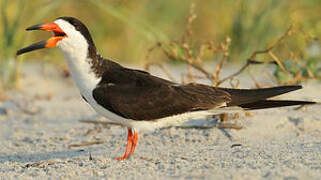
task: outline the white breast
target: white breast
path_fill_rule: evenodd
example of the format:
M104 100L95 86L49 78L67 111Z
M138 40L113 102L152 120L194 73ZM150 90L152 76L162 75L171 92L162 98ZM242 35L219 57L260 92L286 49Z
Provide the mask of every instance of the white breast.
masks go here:
M92 92L98 83L99 83L100 79L96 77L94 73L92 71L88 62L89 61L88 59L84 60L80 60L75 56L71 57L63 52L64 55L66 59L72 77L82 96L83 96L96 112L105 117L111 120L118 122L123 123L123 118L109 111L101 106L95 101L93 97Z

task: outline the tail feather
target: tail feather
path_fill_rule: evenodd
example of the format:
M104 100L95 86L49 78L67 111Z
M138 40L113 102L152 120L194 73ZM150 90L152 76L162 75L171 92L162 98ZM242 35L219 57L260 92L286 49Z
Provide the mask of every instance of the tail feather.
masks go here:
M251 102L253 103L240 104L239 106L245 109L246 110L251 110L260 109L271 108L287 106L301 105L316 104L316 102L305 101L301 101L283 100L259 100L261 101Z
M223 90L228 92L231 96L232 101L227 104L229 106L236 106L254 103L257 102L261 102L261 103L266 102L268 101L260 101L262 100L289 92L300 89L303 87L299 85L294 85L296 86L282 86L269 88L255 89L238 89L220 88ZM297 101L292 101L295 102ZM273 102L268 102L271 103Z

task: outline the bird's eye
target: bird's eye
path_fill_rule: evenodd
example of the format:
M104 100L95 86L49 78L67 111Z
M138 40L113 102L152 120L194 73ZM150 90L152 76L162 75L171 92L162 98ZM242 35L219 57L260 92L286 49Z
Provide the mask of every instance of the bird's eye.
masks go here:
M79 31L80 30L80 26L76 24L74 24L75 29Z

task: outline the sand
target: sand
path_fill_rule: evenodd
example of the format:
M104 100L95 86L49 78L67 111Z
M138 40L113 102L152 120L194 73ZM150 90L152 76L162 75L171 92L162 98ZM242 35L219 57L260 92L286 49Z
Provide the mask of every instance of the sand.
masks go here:
M305 107L300 109L288 108L253 111L254 116L247 116L242 113L238 120L231 122L243 127L242 130L213 128L186 128L174 127L163 129L150 133L140 134L138 144L134 156L128 160L118 161L112 158L122 156L125 149L127 132L125 127L96 125L78 122L81 120L107 120L98 116L81 98L71 79L63 77L61 70L48 65L45 66L45 72L38 64L26 64L23 71L22 90L8 91L8 100L0 104L0 179L134 179L288 179L321 179L321 105ZM321 82L311 81L303 84L304 89L281 97L307 100L321 101ZM86 142L93 142L98 144L79 147L68 147L72 144L80 144ZM205 120L202 123L193 121L194 125L215 124L215 120ZM253 82L243 80L242 87L253 88ZM182 68L170 67L170 71L178 76ZM162 74L156 70L154 74ZM236 69L230 67L230 72Z

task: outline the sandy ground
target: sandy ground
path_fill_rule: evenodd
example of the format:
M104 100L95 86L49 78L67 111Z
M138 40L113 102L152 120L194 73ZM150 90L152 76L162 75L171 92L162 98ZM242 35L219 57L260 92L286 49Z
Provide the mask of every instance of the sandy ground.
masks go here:
M99 179L103 178L114 179L221 179L321 179L321 110L320 105L305 107L298 110L287 108L255 111L253 116L247 116L243 115L236 121L238 125L243 126L242 130L213 128L207 129L187 129L174 127L140 135L134 157L124 161L117 161L112 158L123 155L127 133L125 128L116 126L106 127L78 122L83 119L102 120L95 113L81 98L71 79L63 78L61 71L47 65L43 74L40 65L29 64L24 67L24 76L22 82L23 90L9 92L9 99L0 105L0 179ZM304 89L281 97L317 101L321 102L321 82L310 82L304 85ZM85 142L97 142L103 144L67 148L72 144L84 143ZM242 83L242 87L253 88L253 83L249 81ZM212 120L205 123L216 123ZM175 68L170 68L173 73Z

